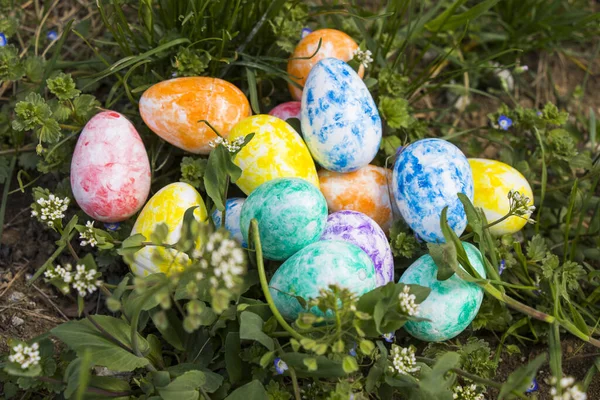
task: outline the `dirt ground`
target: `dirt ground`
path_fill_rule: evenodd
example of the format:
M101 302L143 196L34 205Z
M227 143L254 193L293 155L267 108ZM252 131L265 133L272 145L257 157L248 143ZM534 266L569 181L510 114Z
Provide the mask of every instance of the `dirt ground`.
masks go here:
M40 280L28 286L27 281L54 251L57 234L44 228L30 216L31 193L10 195L6 213L4 229L0 243L0 354L8 351L7 342L8 338L30 339L46 332L58 324L77 316L76 304ZM535 97L522 95L518 99L529 106L533 106L537 98L537 106L542 105L547 101L559 102L559 106L566 107L556 97L547 75L552 75L556 92L562 98L584 79L585 71L564 56L545 56L540 59L531 59L528 67L538 72L541 77L539 81L533 83ZM596 357L600 355L600 350L590 345L582 346L582 342L572 337L564 336L563 345L563 360L565 373L582 380ZM547 349L543 343L521 349L526 353L504 358L493 380L503 382L509 373ZM498 103L480 95L471 99L479 105L476 110L462 115L460 125L466 127L483 125L487 122L486 114L497 107ZM568 110L575 113L579 106L587 117L590 106L600 117L600 76L589 75L587 86L585 104L570 103ZM539 399L550 399L545 381L550 375L549 368L546 364L538 375L540 390L537 394ZM588 392L588 399L600 399L600 374L596 376ZM88 303L95 308L102 303L97 292L95 300ZM497 395L490 391L487 398L491 400ZM600 65L596 64L593 72L600 72ZM491 336L484 338L492 342L496 339ZM11 188L17 187L16 182L12 182ZM64 261L69 262L68 257L64 255Z

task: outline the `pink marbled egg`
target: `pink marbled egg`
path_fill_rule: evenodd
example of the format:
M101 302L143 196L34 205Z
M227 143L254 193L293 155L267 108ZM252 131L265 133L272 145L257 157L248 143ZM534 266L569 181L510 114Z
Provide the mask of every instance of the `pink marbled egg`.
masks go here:
M285 121L290 118L295 118L300 119L301 102L297 101L292 101L283 103L273 108L268 114L278 118Z
M144 145L134 126L121 114L110 110L96 115L87 123L79 137L72 159L70 180L75 199L83 211L94 219L104 222L117 222L125 220L137 212L144 204L150 191L151 175L149 161Z

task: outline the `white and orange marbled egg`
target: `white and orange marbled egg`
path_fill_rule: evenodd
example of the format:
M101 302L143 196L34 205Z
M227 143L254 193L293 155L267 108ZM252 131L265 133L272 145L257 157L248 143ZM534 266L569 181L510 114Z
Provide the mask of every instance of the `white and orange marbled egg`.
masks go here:
M149 193L151 180L151 173L148 157L143 143L135 128L127 118L115 111L105 111L96 115L87 123L79 137L72 159L70 180L75 199L83 211L94 219L109 223L122 221L132 216L142 207Z
M227 137L230 130L237 122L251 115L251 110L248 100L241 90L234 85L221 79L206 77L184 77L169 80L158 83L149 88L141 97L139 105L140 114L148 127L167 142L182 149L193 153L208 154L211 149L209 142L217 137L211 128L205 123L200 121L208 121L222 136Z

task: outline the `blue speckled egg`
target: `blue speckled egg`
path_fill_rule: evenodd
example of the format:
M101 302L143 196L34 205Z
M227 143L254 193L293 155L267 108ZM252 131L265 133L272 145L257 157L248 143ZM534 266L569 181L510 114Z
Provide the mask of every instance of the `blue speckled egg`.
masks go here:
M430 320L418 322L409 321L404 325L404 329L415 338L426 341L439 342L454 338L467 328L479 311L483 298L483 290L477 285L463 280L455 274L445 281L437 281L437 266L430 255L424 255L415 261L402 275L399 282L407 284L415 284L430 288L431 292L424 302L419 305L416 316ZM486 274L481 255L478 249L469 243L463 242L463 246L471 264L480 275L485 278Z
M463 153L454 145L444 140L438 139L422 139L411 144L401 151L396 160L393 173L392 186L396 202L401 215L411 228L424 240L428 242L439 243L445 242L441 229L440 222L441 212L448 205L447 215L449 226L460 236L468 224L464 208L457 195L463 192L472 202L474 195L474 188L472 171L467 159Z
M300 312L307 312L294 296L299 296L306 300L317 297L321 289L326 289L333 284L347 288L359 296L376 288L376 279L374 266L369 256L357 246L349 242L333 240L326 240L314 243L297 252L279 267L273 276L269 284L269 289L278 310L286 319L295 320ZM309 311L316 315L323 316L322 312L315 307Z
M382 136L382 126L377 107L366 86L355 71L346 62L333 58L327 58L318 62L309 73L302 95L301 114L301 123L304 139L314 159L325 169L337 172L351 172L367 165L373 160L379 148Z
M327 218L327 204L324 197L316 186L301 178L278 178L266 182L257 187L249 196L244 203L241 210L240 223L244 239L248 242L248 230L252 219L257 219L264 258L274 260L285 260L301 249L318 240L323 232Z
M231 198L226 200L225 209L226 214L225 227L231 234L232 238L239 242L243 247L247 247L247 244L242 234L240 226L240 217L242 206L245 200L244 198ZM214 223L217 228L221 227L222 223L222 211L215 210L211 216Z

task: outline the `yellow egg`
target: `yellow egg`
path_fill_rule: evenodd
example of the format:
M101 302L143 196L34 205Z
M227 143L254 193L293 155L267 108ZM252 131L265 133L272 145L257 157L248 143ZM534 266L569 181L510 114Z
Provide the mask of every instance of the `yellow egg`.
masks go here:
M236 183L247 195L263 183L273 179L286 177L305 179L319 188L319 181L314 162L307 147L298 133L285 121L270 115L255 115L241 121L233 127L229 134L229 140L233 141L237 138L245 136L251 133L255 134L251 141L236 155L234 161L243 171L241 176Z
M178 182L167 185L157 192L146 204L139 215L132 230L131 235L140 233L144 235L148 241L156 226L160 223L165 223L168 228L166 243L173 244L179 241L184 213L189 207L198 206L194 213L197 220L204 222L207 218L207 211L203 200L199 193L190 185L186 183ZM190 261L187 255L174 250L156 246L147 246L134 254L134 260L130 267L137 276L146 276L151 273L162 272L168 275L175 271L181 271ZM198 240L196 245L199 249L201 244ZM160 259L155 255L156 252L160 255Z
M533 205L533 192L528 182L522 174L514 168L504 163L498 161L485 159L472 158L468 160L472 170L474 183L474 205L483 209L489 224L490 223L501 218L509 212L510 208L510 204L507 196L510 190L517 191L530 199L529 206ZM511 234L516 232L523 228L526 223L526 219L521 217L513 216L490 228L491 233L495 235Z

